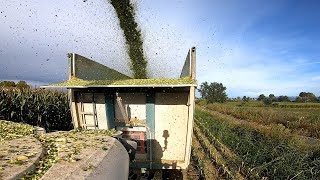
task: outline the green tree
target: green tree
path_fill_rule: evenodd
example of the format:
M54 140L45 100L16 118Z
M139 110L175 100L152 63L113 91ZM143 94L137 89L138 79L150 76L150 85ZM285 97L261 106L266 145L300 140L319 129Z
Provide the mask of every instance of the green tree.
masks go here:
M274 94L269 94L269 99L273 102L275 102L277 98L276 98Z
M30 86L24 81L19 81L16 85L17 88L22 89L30 89Z
M2 81L4 82L0 82L0 87L14 87L17 85L12 81Z
M222 83L218 83L216 82L210 83L210 86L207 82L203 82L198 90L200 93L203 99L204 99L209 103L218 102L223 103L221 102L226 102L227 98L226 92L226 87L224 87Z
M263 101L264 104L266 105L270 105L277 100L277 99L274 94L269 94L269 96L264 98Z
M248 102L250 98L250 97L243 96L242 100L245 102Z
M278 102L289 102L290 100L288 96L279 96L277 99Z
M266 97L264 94L260 94L258 98L256 99L259 101L263 101Z
M300 92L299 95L300 98L301 96L300 102L317 102L317 98L313 93L309 92Z

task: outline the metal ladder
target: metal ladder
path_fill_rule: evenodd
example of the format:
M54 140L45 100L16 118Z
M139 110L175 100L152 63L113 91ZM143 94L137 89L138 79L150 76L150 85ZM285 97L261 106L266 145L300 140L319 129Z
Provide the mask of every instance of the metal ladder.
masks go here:
M97 116L96 105L94 95L94 93L92 93L92 103L93 111L91 112L84 111L84 98L84 94L88 94L89 93L86 93L82 94L81 93L80 99L81 97L80 104L80 113L82 120L82 125L84 129L88 129L88 127L94 127L94 129L98 129L98 123ZM87 124L86 115L92 115L93 117L94 124Z

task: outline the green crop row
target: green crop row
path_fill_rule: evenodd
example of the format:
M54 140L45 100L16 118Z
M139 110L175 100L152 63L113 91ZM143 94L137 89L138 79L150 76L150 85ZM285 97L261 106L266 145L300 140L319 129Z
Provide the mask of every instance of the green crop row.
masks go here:
M242 107L232 106L217 104L209 104L205 106L205 107L211 110L217 111L224 114L230 115L236 118L243 120L254 122L265 125L280 124L291 130L293 132L305 136L317 138L320 138L320 111L317 109L284 109L267 107L261 108L263 107Z
M286 133L276 129L264 129L248 125L241 123L233 118L229 118L228 116L220 116L197 108L196 111L195 117L198 123L210 132L210 134L221 142L234 152L243 162L247 170L245 175L253 179L278 179L317 179L320 175L320 148L300 148L297 146L293 145L293 142L288 142L292 139L285 137L281 138L281 134ZM244 165L238 164L239 168Z
M61 130L68 130L72 129L72 124L68 98L67 93L63 92L44 90L39 89L35 90L30 90L26 89L22 90L16 89L0 89L0 119L4 119L10 121L27 123L28 124L42 127L46 129L46 131Z

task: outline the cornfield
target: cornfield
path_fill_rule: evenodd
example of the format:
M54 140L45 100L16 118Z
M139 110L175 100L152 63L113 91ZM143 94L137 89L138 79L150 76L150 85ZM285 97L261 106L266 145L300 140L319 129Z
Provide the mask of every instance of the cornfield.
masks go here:
M63 92L44 90L40 89L30 90L27 89L21 90L13 88L2 88L0 91L0 118L10 121L17 122L21 122L36 126L44 127L48 132L55 130L69 130L73 128L72 125L71 116L67 94L68 93Z

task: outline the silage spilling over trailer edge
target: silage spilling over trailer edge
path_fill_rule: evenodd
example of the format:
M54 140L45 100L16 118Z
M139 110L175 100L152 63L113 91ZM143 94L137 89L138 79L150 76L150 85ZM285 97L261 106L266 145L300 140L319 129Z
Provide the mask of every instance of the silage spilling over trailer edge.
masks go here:
M74 77L72 77L71 80L66 81L61 83L48 85L51 86L61 87L74 86L81 86L100 85L185 85L189 84L193 85L196 84L195 80L191 79L190 77L186 77L177 79L136 79L116 80L85 80Z

